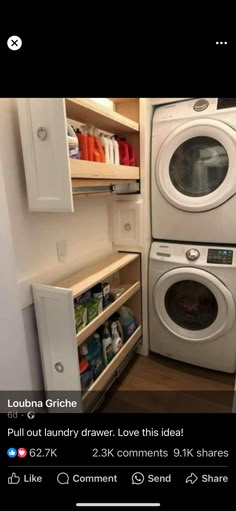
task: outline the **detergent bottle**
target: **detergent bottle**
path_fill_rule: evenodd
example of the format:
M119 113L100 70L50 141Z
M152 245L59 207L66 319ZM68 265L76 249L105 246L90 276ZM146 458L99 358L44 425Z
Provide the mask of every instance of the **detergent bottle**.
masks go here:
M107 366L114 356L112 345L112 339L110 335L108 327L108 323L106 322L104 327L102 339L103 355L103 356L105 364Z
M118 312L120 316L120 320L123 332L124 340L125 341L127 341L129 337L133 334L137 326L136 321L134 315L132 311L129 307L125 306L122 306L118 311Z
M110 157L109 144L108 139L104 134L100 134L100 138L102 146L104 151L105 157L105 161L106 163L110 163Z
M95 127L94 130L94 161L105 163L105 153L100 139L98 130Z

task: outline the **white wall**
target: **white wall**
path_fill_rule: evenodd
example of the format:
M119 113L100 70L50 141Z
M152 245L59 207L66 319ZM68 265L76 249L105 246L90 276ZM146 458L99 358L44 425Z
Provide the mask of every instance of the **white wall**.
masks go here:
M4 185L1 161L0 162L0 240L1 259L0 270L0 345L1 349L0 364L0 390L12 390L16 389L31 390L31 371L26 342L22 315L19 303L18 289L16 278L16 270L14 254L10 230L10 223L7 204L7 200L5 192Z
M24 341L28 350L22 354L24 360L28 359L31 372L30 378L33 388L42 388L42 379L33 309L32 305L31 282L53 283L99 259L113 250L108 211L108 200L103 198L75 199L75 213L60 214L32 213L28 211L25 182L17 113L15 99L4 99L0 98L0 150L10 223L7 228L12 241L16 264L16 275L15 280L18 286L19 300L19 310L24 321L25 335ZM67 260L62 263L58 262L56 240L67 240ZM20 369L15 368L14 381L21 381ZM3 305L7 311L7 305Z

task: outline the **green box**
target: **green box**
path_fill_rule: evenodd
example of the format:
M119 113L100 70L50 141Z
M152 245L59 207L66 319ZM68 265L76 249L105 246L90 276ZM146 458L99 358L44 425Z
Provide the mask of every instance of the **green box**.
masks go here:
M83 305L75 305L75 317L76 333L77 333L85 327L88 322L88 313L87 308Z

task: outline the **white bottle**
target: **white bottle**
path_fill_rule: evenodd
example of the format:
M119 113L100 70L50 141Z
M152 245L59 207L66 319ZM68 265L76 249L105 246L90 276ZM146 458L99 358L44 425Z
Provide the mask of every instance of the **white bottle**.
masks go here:
M106 365L108 365L114 356L112 345L112 338L111 338L107 324L105 324L104 328L102 342L103 352L103 356L105 364Z
M100 134L100 140L102 145L104 149L105 157L105 161L106 163L110 163L110 151L109 142L107 138L104 134Z
M108 138L109 146L109 152L110 160L110 164L114 164L114 149L113 142L111 138Z
M112 140L111 138L113 145L114 159L114 163L115 165L119 165L120 164L119 153L119 148L118 143L114 137L112 137Z
M113 353L116 354L121 348L123 343L121 338L117 330L117 325L115 321L111 323L112 339L112 345Z

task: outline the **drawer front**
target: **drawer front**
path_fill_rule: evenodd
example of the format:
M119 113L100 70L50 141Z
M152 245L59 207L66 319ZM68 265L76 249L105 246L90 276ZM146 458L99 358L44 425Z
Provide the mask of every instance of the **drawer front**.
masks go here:
M73 203L67 142L67 129L65 109L65 103L63 98L19 98L17 102L23 155L27 189L29 208L30 211L58 212L63 211L73 212Z

